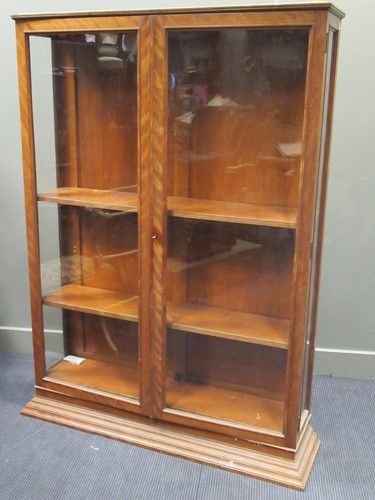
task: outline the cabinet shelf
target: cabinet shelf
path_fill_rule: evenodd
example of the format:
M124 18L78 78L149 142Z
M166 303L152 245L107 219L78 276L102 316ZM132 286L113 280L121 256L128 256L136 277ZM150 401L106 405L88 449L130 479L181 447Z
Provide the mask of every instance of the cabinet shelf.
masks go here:
M138 399L139 384L137 366L135 363L134 367L125 366L120 366L90 359L86 359L84 363L78 366L62 360L52 366L48 369L47 376L54 379L75 385L79 385L115 394L126 396L131 398Z
M92 314L105 316L134 322L138 322L138 297L129 295L119 292L77 285L66 285L47 294L43 299L43 304L75 311Z
M167 201L169 215L176 217L204 220L228 222L276 227L295 228L297 219L297 210L293 208L271 206L190 198L176 197L169 196ZM68 205L134 212L138 211L138 196L134 193L115 191L68 187L55 189L38 195L38 201L42 201Z
M203 384L196 384L189 382L178 382L167 376L167 382L168 405L172 410L177 407L179 411L202 414L208 416L215 414L215 418L261 428L277 432L282 432L284 403L281 401L260 396ZM124 367L90 359L86 359L84 363L78 366L62 360L52 366L48 370L47 377L68 383L138 399L138 373L136 367ZM248 412L243 412L243 404L247 408Z
M288 336L289 322L285 320L253 314L187 304L181 305L167 302L167 324L169 328L195 333L284 349L288 348ZM43 302L46 305L63 308L80 312L99 315L136 322L138 321L138 297L127 295L123 293L77 285L67 285L51 292L44 297Z
M238 223L276 227L295 228L297 219L297 210L292 208L280 207L252 204L189 198L175 197L168 197L168 213L176 217Z
M138 197L136 193L132 193L120 191L103 190L71 187L59 188L38 195L38 201L50 202L59 204L97 208L134 212L138 211Z
M168 326L174 329L245 342L287 349L288 345L288 341L289 321L281 319L253 314L215 308L209 307L205 307L189 304L183 304L183 305L167 303L167 322Z
M231 390L204 384L197 384L183 381L179 383L173 379L167 379L167 403L168 407L179 412L184 411L209 417L213 415L217 418L241 424L277 432L282 432L283 428L283 423L284 403L278 400L241 392L237 390ZM242 410L246 407L246 413Z

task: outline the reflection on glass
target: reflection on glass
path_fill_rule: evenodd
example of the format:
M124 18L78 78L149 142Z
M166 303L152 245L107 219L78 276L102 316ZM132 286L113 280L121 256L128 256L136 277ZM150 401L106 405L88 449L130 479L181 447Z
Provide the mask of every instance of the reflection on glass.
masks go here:
M281 431L285 385L287 350L289 337L294 246L294 229L276 228L202 220L170 218L168 227L167 292L167 323L170 328L167 340L167 406L196 413L249 425Z
M76 285L82 287L87 287L99 289L104 292L128 295L132 297L138 295L138 240L137 214L84 207L64 206L57 206L51 203L39 203L39 216L41 263L42 288L44 296L60 287ZM50 231L60 226L60 239L54 239L59 235L57 231Z
M261 346L255 346L250 344L170 329L168 333L167 350L167 406L172 408L240 424L280 432L282 431L283 419L286 365L287 351Z
M54 362L47 370L48 376L58 380L138 399L139 392L138 379L138 240L137 214L89 207L78 207L39 202L39 220L43 300L44 308L46 323L46 356L47 366ZM76 365L62 359L66 354L86 359L82 364ZM57 330L51 331L50 325L57 325ZM61 310L60 317L56 318L56 310ZM61 234L58 238L57 226Z
M47 364L51 361L49 352L57 353L59 361L48 368L47 374L57 380L134 398L139 398L138 375L138 273L137 158L137 32L59 34L30 37L31 74L37 179L41 264ZM86 359L82 364L74 365L60 358L70 355Z
M81 313L66 309L59 309L48 307L43 308L44 318L52 314L59 317L61 331L45 329L45 336L47 372L47 376L56 380L68 383L128 397L135 399L139 399L138 348L137 324L129 321L122 321L107 317Z
M219 308L285 319L289 318L291 303L291 273L293 264L294 242L294 231L286 229L188 219L173 218L169 220L167 271L167 296L177 303L189 303L207 307Z
M247 29L170 31L168 35L168 135L167 148L168 248L166 275L167 292L166 301L167 323L166 406L172 409L227 421L232 425L242 425L282 432L292 300L293 265L298 206L308 39L308 29L253 30Z
M303 29L285 30L234 30L189 31L170 31L168 40L169 102L168 169L168 194L172 196L289 207L297 207L307 55L308 31Z
M137 57L136 32L120 33L74 34L55 35L51 38L34 36L30 37L31 72L38 189L39 194L53 190L57 197L56 189L66 188L61 194L79 199L81 188L116 191L124 198L137 190ZM51 140L46 140L46 134L51 135Z

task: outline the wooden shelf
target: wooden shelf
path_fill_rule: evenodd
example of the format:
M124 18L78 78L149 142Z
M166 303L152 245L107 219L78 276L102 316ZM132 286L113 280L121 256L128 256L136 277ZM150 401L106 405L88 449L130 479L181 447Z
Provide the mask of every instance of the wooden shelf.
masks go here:
M169 327L180 330L245 342L287 349L288 347L289 321L265 316L215 308L205 307L189 304L174 304L169 302L167 305L167 323Z
M125 320L136 322L138 321L138 297L129 295L119 292L77 285L66 285L47 294L43 299L43 304L80 312L105 316Z
M224 420L250 426L277 432L283 432L283 425L284 403L281 401L232 390L224 389L219 387L201 384L195 384L183 381L178 382L170 378L167 382L166 392L167 406L172 409Z
M210 200L177 197L168 197L168 214L176 217L257 225L276 227L295 228L297 219L297 209L291 208ZM80 188L59 188L38 195L38 200L48 202L71 205L134 212L138 211L138 197L136 193Z
M178 382L171 378L167 378L167 404L169 408L176 410L190 412L198 415L225 420L282 433L284 403L280 401L237 391L208 385L185 382ZM138 372L135 365L134 367L113 365L108 363L87 359L84 363L78 366L62 360L55 364L47 370L47 376L59 381L138 399L139 395L139 387ZM246 413L242 409L246 407Z
M50 202L75 206L80 206L132 212L137 212L138 208L138 197L136 193L132 193L119 191L104 190L70 187L60 188L43 193L38 195L38 201Z
M47 370L47 376L56 380L82 386L128 397L138 399L139 397L139 387L138 372L136 364L132 367L126 366L121 366L103 362L86 359L86 361L78 366L62 360L55 364Z
M295 228L297 219L297 210L292 208L279 207L231 202L175 197L168 197L168 210L169 214L177 217L237 223L276 227Z
M167 325L171 328L210 336L280 348L287 349L288 345L289 322L285 320L252 314L187 304L181 305L167 302ZM44 297L42 304L92 314L101 315L134 322L138 322L138 297L117 292L77 285L67 285L51 292Z

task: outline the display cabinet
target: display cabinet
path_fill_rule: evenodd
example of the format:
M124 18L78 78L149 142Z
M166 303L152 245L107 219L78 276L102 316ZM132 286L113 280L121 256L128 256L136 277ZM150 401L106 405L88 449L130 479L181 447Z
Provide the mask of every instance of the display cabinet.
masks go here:
M176 11L76 13L16 16L24 171L36 385L35 396L22 413L293 487L303 489L320 442L310 427L310 391L335 68L341 12L327 3Z

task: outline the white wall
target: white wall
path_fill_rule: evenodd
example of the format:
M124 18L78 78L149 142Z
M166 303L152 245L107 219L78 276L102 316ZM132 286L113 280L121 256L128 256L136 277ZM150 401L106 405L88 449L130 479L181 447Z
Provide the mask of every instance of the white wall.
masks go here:
M375 157L373 150L375 139L375 70L374 63L375 31L373 27L375 4L374 0L337 0L337 5L348 14L343 23L338 68L335 111L324 245L317 341L316 372L375 377L375 321L373 312L375 301L375 267L374 263L375 231ZM0 350L29 351L31 343L26 250L19 121L14 24L10 17L12 13L29 12L47 12L134 8L134 3L115 0L104 2L96 0L55 0L49 1L3 0L0 5L0 79L0 208L1 212L0 233L1 256L0 265ZM189 7L204 5L230 5L231 1L205 0L201 3L197 0L140 0L135 8ZM241 2L237 0L232 5L249 5L257 2ZM284 3L262 0L263 4Z

